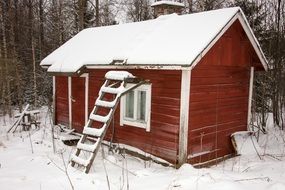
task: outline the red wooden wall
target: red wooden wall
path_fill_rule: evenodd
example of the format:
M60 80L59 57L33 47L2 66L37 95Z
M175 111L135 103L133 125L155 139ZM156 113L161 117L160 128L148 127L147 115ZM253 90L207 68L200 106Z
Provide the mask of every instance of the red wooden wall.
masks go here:
M181 71L172 71L150 70L127 70L135 76L150 80L152 84L151 111L151 125L150 132L148 132L144 129L131 126L120 126L119 122L120 120L120 111L118 106L115 116L115 126L114 141L136 147L144 151L163 158L174 163L175 163L178 150L178 134L180 111L179 113L180 100ZM89 90L89 112L92 110L95 100L98 96L98 92L104 81L104 76L107 70L90 70L89 75ZM111 125L107 137L109 140L111 137Z
M130 126L120 126L120 108L119 105L115 113L115 130L113 138L113 141L129 145L140 149L144 151L165 159L173 163L176 163L178 151L178 143L180 110L180 103L181 71L149 70L128 70L134 75L138 77L150 80L152 85L151 110L151 123L150 132L146 132L146 130L141 128ZM85 78L81 77L72 77L72 127L76 129L77 132L82 132L84 126L85 110ZM68 77L56 76L56 123L64 124L64 125L69 126L68 98ZM89 115L92 110L99 91L104 81L104 77L108 70L100 70L89 70ZM112 123L105 139L110 140L112 136Z
M72 100L72 128L73 128L78 132L82 132L83 128L85 124L85 77L72 77L71 82L72 80L72 88L71 92Z
M62 124L68 126L69 124L69 117L68 98L68 77L62 76L56 76L55 82L56 86L55 103L55 120L56 124Z
M230 140L230 136L233 132L247 130L248 97L249 93L249 88L250 68L256 56L252 49L248 40L243 31L239 22L235 22L223 36L218 41L203 58L197 66L192 71L191 81L190 102L188 148L188 153L190 156L189 163L196 163L203 162L233 153L233 148Z
M246 130L250 66L254 66L261 65L238 21L232 25L232 26L218 41L203 58L192 71L191 76L190 104L189 117L188 152L191 157L188 161L192 163L202 162L233 153L229 135L236 131ZM119 126L120 112L118 106L115 116L114 131L113 141L136 147L144 151L160 157L173 163L177 162L179 132L181 71L151 70L135 70L128 70L133 74L139 77L150 80L152 84L151 111L151 127L150 132L146 132L145 129L129 126ZM72 82L72 95L76 102L72 102L72 109L73 125L77 131L82 131L84 124L85 89L84 78L73 77ZM68 125L68 92L67 77L56 77L56 122ZM89 89L88 106L89 114L92 109L100 88L104 81L104 75L109 70L99 69L95 70L93 69L89 71ZM112 135L112 123L107 135L107 140L111 139ZM208 153L199 156L200 153Z

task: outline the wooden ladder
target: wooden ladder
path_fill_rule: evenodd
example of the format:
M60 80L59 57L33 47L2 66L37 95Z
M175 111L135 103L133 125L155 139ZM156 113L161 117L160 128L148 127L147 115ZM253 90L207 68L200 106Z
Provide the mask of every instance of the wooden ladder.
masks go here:
M84 128L83 133L77 145L76 152L71 157L71 165L73 168L76 164L85 168L83 172L88 173L90 169L98 151L101 144L105 136L121 97L128 92L138 87L143 84L149 82L135 77L131 74L125 71L110 71L106 73L105 78L106 79L99 92L99 95L95 102L95 105L90 115L87 123ZM98 110L100 107L109 110L109 113L105 116L99 115ZM85 159L80 156L81 151L83 151L91 153L88 159ZM95 143L87 144L87 139L89 136L94 137L97 139ZM104 100L104 98L108 93L116 97L111 101ZM99 122L101 127L99 128L92 128L92 124L94 121ZM129 88L125 88L127 83L133 84Z

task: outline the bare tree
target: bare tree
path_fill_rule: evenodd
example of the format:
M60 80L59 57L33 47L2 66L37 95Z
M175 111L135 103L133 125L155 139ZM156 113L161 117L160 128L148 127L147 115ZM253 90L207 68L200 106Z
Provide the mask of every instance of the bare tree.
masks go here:
M151 6L151 2L148 0L125 0L122 2L126 10L127 16L129 20L134 22L147 20L152 18L152 14L150 4Z
M194 0L194 5L196 10L199 11L207 11L221 8L225 6L226 0L196 0L195 2ZM191 3L193 4L192 0Z
M12 115L11 108L11 95L10 82L8 62L9 61L8 59L7 48L8 50L7 43L7 37L6 33L7 31L5 30L6 26L5 19L7 15L6 14L6 10L4 9L9 9L9 2L3 3L5 2L1 2L0 7L1 15L0 20L1 24L2 40L2 47L3 51L1 51L2 53L2 60L4 64L5 65L1 68L5 71L3 73L4 78L3 76L5 82L3 82L2 97L3 103L5 106L5 107L4 111L8 111L8 112L10 116Z

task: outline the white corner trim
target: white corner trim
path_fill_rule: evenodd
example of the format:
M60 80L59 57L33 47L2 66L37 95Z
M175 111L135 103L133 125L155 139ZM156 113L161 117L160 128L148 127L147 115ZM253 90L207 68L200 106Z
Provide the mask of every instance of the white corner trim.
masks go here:
M125 99L123 95L120 100L120 126L123 126L124 125L123 120L123 113L125 112L124 109Z
M146 110L148 110L146 116L147 117L146 130L148 132L150 132L151 118L151 108L152 102L151 104L152 100L151 102L152 98L151 99L152 95L152 84L149 84L150 87L149 88L150 90L149 91L146 95Z
M72 78L70 77L68 77L68 101L69 117L69 126L71 130L72 128Z
M179 166L187 161L188 139L188 125L189 115L190 95L191 73L191 70L183 70L182 73L181 84L181 88L180 107L180 117L179 136L179 146L178 161Z
M254 74L254 67L251 67L250 72L249 90L248 106L248 110L247 123L247 128L249 132L250 130L250 124L251 114L252 98L253 90Z
M89 101L88 103L89 99L88 100L89 96L89 75L87 72L85 76L84 75L85 79L85 125L87 124L88 120L88 119L89 114L88 116L88 111Z
M53 85L53 98L52 96L53 100L53 105L52 103L53 109L53 113L52 117L53 125L55 125L56 110L56 77L54 76L52 77Z

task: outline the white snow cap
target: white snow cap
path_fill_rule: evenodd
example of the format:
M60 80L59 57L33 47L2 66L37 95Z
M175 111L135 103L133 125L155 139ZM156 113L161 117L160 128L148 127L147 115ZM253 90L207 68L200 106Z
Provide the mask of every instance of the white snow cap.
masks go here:
M239 131L241 132L236 132L231 135L232 136L230 137L235 139L236 146L236 150L238 154L245 155L259 154L261 153L261 149L256 139L252 136L251 132L247 131Z
M171 1L167 0L169 1L165 0L161 0L161 1L154 2L151 6L152 7L165 4L168 5L172 5L177 6L184 7L186 6L182 3L175 1Z
M130 73L126 71L109 71L105 74L105 78L107 79L116 80L123 80L127 78L134 78L134 76Z
M122 60L124 65L133 65L137 66L141 65L160 66L190 66L195 60L238 12L242 12L238 6L233 8L229 8L179 16L174 14L159 17L159 18L147 21L131 23L126 24L92 28L86 29L80 32L41 61L41 66L49 66L48 72L56 72L74 73L84 66L94 66L99 67L103 65L107 65L114 64L114 60Z

